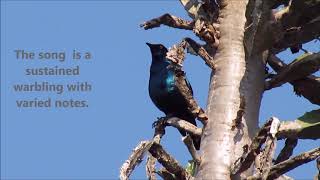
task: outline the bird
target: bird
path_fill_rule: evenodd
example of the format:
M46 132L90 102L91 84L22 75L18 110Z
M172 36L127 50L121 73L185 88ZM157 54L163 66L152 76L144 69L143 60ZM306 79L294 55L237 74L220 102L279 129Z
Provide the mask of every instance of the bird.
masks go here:
M182 67L166 58L168 50L164 45L160 44L154 44L146 43L149 47L151 52L152 58L152 62L150 67L150 71L149 86L148 88L150 97L155 106L164 113L165 113L166 117L176 117L187 121L192 124L196 126L196 121L194 116L188 108L188 104L184 97L178 89L176 85L176 79L177 75L174 69ZM193 141L194 146L198 151L200 148L200 137L195 136L191 134L190 135ZM193 91L191 86L189 82L185 76L186 83L191 94L193 95ZM182 136L186 136L187 133L184 131L179 129Z

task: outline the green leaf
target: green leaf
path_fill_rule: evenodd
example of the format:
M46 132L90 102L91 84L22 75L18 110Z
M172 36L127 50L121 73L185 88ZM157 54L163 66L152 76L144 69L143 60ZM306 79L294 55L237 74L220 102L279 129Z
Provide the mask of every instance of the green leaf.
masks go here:
M186 164L185 170L193 176L195 175L197 166L195 161L191 160L189 160L187 166Z
M301 127L299 133L298 131L298 136L303 137L305 137L309 139L318 139L320 136L320 109L316 110L314 110L310 112L305 113L303 116L299 117L296 121Z

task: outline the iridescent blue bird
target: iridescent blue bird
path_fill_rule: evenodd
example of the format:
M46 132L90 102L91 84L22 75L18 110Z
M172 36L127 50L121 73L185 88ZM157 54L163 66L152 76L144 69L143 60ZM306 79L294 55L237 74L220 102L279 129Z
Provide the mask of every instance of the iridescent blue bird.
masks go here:
M186 120L196 126L196 122L194 117L188 108L187 102L177 88L176 83L176 77L175 70L174 66L179 66L166 58L167 48L160 44L154 44L146 43L150 48L152 56L152 63L150 69L149 90L149 94L151 99L155 106L163 112L169 117L177 117ZM191 135L195 147L198 151L200 147L200 138ZM192 88L190 84L186 78L186 83L188 86L192 95L193 93ZM187 132L179 130L182 135L185 136Z

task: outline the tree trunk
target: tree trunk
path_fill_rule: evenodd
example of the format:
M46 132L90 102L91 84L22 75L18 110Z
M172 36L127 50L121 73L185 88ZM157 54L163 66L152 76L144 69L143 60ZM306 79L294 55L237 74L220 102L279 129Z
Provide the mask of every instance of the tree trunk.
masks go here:
M245 14L248 0L223 0L219 18L221 38L215 59L216 69L211 75L211 79L207 105L207 112L209 119L204 128L201 145L201 163L197 175L197 179L230 179L230 166L243 154L243 146L250 143L258 127L259 110L264 86L264 66L261 55L257 55L249 57L245 57L244 36L246 19ZM240 126L233 129L234 119L242 119ZM241 118L241 111L240 104L241 98L244 102L244 113ZM245 174L252 174L249 169Z

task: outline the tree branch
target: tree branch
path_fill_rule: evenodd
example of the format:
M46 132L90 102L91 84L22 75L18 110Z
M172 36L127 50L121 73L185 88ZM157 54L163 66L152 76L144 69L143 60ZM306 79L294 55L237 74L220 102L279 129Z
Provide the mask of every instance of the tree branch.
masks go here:
M178 162L178 161L171 156L165 151L161 145L157 143L153 143L149 150L149 151L152 155L152 156L156 158L160 164L161 164L171 173L175 175L177 179L192 179L192 176L187 172L185 170Z
M193 30L196 35L202 40L209 44L214 48L217 48L219 44L220 33L219 30L219 26L217 23L213 24L207 22L200 19L197 19Z
M298 142L298 139L294 138L287 138L285 142L285 145L276 159L274 163L275 164L277 164L290 158L290 157L293 153L293 151L296 146Z
M123 180L128 180L131 174L135 167L141 163L144 155L146 151L148 151L153 142L154 141L143 141L139 143L133 151L128 160L126 160L124 164L121 166L120 171L120 179Z
M289 29L283 32L282 37L274 44L272 48L271 48L273 53L278 53L285 50L290 47L306 43L313 40L320 36L320 16L318 16L315 20L308 23L301 27L297 28Z
M314 73L320 69L320 53L309 54L308 52L308 54L304 54L304 55L299 57L293 61L288 65L284 66L278 73L278 74L274 76L271 80L267 81L265 89L268 90L273 88L278 87L287 82L294 82L294 81L302 79Z
M188 109L190 110L194 117L197 117L204 125L208 119L207 114L206 116L205 112L197 103L188 87L184 71L183 71L180 69L175 69L176 77L176 86L181 94L184 98L188 104Z
M187 147L189 152L191 155L193 159L199 167L200 163L200 159L199 156L198 156L195 148L191 137L189 136L191 135L188 135L184 137L183 136L182 140Z
M176 117L172 117L170 118L165 120L165 123L170 126L172 126L178 129L183 130L193 135L201 137L202 133L202 128L198 128L194 125L186 121Z
M152 19L141 24L140 27L142 27L146 30L151 29L156 27L160 27L160 25L164 25L175 28L188 30L192 30L194 26L194 21L189 21L185 20L167 13L157 18Z
M173 176L175 175L173 175L164 168L161 168L158 172L157 170L157 174L165 180L175 180L177 179Z
M270 180L274 179L287 172L299 166L314 160L320 156L320 148L317 148L310 151L306 152L287 160L280 163L271 167L271 169L267 179Z
M270 118L260 129L258 133L254 138L251 143L250 147L244 148L244 151L242 156L235 162L231 168L231 171L233 175L240 173L248 169L254 161L256 156L259 154L260 154L260 150L263 144L266 140L267 139L267 135L270 130L271 125L273 121L273 118Z
M147 159L146 166L146 174L148 178L148 180L154 180L158 179L156 177L156 167L155 169L156 160L150 153Z
M275 165L270 168L270 171L266 179L268 180L272 180L277 178L284 174L285 173L299 166L309 162L315 159L320 156L320 148L317 148L310 151L306 152L305 152L299 155ZM247 180L260 180L261 178L261 176L257 173L252 176L248 177Z
M320 1L316 0L293 0L291 4L279 11L274 15L277 23L281 25L277 27L279 27L283 33L278 33L278 38L273 39L281 39L273 45L273 52L277 53L289 47L290 47L307 42L319 36L320 28L320 17L318 13L320 6ZM279 29L275 28L274 31L279 32Z
M277 139L275 138L275 134L276 134L278 130L280 125L280 121L276 118L273 119L270 129L270 135L269 133L266 141L264 151L263 149L262 154L260 157L263 159L259 161L263 164L260 166L262 169L262 178L265 180L270 171L269 167L271 167L273 158L275 151Z
M277 137L279 139L290 138L309 139L313 139L315 140L320 138L320 134L318 133L320 128L320 123L315 123L308 126L302 126L302 123L297 121L287 121L281 123Z
M214 48L214 51L212 55L208 55L210 54L204 49L206 48L204 48L195 41L193 39L189 38L184 38L184 42L185 40L188 44L190 48L192 48L193 51L202 58L209 67L214 70L215 68L214 62L213 58L216 52L216 48Z
M310 101L311 103L320 105L320 94L319 96L320 88L320 78L311 75L307 77L302 79L291 82L289 83L294 87L294 91L295 91L297 95L301 96L301 95ZM279 72L288 65L284 63L277 57L273 54L270 54L268 58L268 64L277 72Z

